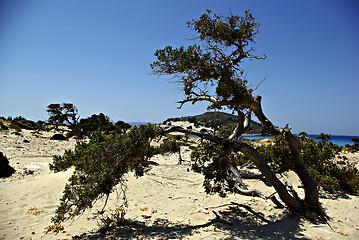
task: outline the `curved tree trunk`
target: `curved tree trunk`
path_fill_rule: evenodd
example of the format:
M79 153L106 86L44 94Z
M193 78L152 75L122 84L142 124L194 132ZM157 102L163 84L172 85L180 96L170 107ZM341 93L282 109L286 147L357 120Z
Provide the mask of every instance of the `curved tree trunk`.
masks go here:
M300 214L304 214L304 208L300 201L299 201L290 194L283 183L279 180L272 170L270 169L265 161L261 155L253 148L245 143L241 143L238 149L241 152L251 159L258 169L264 176L269 183L275 188L281 200L292 210Z
M299 139L292 134L287 126L283 129L274 126L267 118L264 114L262 110L261 103L261 98L262 97L258 96L255 101L250 104L250 107L259 120L264 126L264 134L278 135L279 134L283 135L286 142L291 151L292 157L293 171L297 174L301 181L304 187L305 196L303 208L305 209L304 213L307 217L312 218L318 218L324 221L327 217L319 202L319 195L317 187L313 179L308 172L303 160L302 155L302 147ZM310 216L314 214L318 216Z

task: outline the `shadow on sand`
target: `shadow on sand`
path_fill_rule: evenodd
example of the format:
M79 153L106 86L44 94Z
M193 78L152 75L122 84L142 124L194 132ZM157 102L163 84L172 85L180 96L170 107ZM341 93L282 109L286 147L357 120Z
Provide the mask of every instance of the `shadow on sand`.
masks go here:
M267 220L262 213L253 211L251 207L245 205L233 203L228 204L226 210L222 210L215 213L220 218L222 222L215 221L209 221L208 223L200 225L194 225L178 224L170 222L166 219L154 219L151 223L147 222L128 220L125 226L114 229L106 234L97 233L87 233L74 237L76 239L92 239L94 240L101 239L181 239L193 236L201 232L206 227L215 225L217 230L221 233L221 239L307 239L299 232L302 228L300 218L295 215L288 215L284 216L278 220ZM214 235L219 232L213 232Z

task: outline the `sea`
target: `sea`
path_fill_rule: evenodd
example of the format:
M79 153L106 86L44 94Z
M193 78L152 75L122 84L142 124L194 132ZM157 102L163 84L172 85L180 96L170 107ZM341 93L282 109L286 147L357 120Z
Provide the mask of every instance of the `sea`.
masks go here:
M355 137L359 138L358 136L353 136L335 135L331 135L331 139L330 141L334 144L336 144L340 146L344 146L348 144L351 145L355 144L350 140L354 137ZM274 138L274 136L244 136L242 137L251 140L266 139L270 138ZM307 137L311 138L317 141L320 141L316 139L316 136L318 135L308 134ZM196 136L189 136L192 138L199 138Z
M330 141L334 144L336 144L340 146L344 146L348 144L351 145L355 144L350 140L354 137L355 137L359 138L358 136L353 136L335 135L331 135L331 139ZM244 136L243 138L249 139L252 140L268 138L275 138L272 136ZM320 141L316 139L316 136L318 135L308 134L307 137L311 138L317 141Z

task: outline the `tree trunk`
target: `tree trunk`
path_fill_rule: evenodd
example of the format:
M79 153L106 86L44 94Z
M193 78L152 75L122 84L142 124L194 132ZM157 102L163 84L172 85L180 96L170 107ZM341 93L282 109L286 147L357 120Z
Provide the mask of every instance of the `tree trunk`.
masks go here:
M268 134L275 135L282 134L287 144L291 151L292 155L293 171L297 174L301 181L304 187L305 197L304 201L305 205L302 207L304 211L303 214L310 218L319 218L320 220L324 220L328 218L321 206L319 202L319 195L317 187L313 179L309 174L305 166L302 156L302 147L299 139L292 134L287 126L283 129L274 126L267 118L264 114L262 110L261 103L261 98L262 97L258 96L255 101L250 104L250 107L264 127L263 134ZM311 216L314 214L315 216Z
M302 203L295 198L291 195L288 192L285 186L277 177L274 173L268 166L263 158L255 149L248 145L244 143L241 143L238 149L241 152L251 159L258 169L264 176L269 183L275 188L279 196L284 203L292 210L297 213L302 214L304 213L304 209Z

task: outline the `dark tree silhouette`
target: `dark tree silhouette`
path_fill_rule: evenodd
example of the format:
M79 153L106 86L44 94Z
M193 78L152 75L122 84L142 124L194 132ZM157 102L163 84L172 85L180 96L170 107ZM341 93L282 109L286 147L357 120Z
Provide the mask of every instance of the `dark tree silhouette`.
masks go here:
M71 128L78 124L79 117L78 114L78 109L71 103L63 103L61 104L49 104L47 107L47 111L49 115L49 117L48 122L55 125L57 129L59 125L65 124L69 124Z

